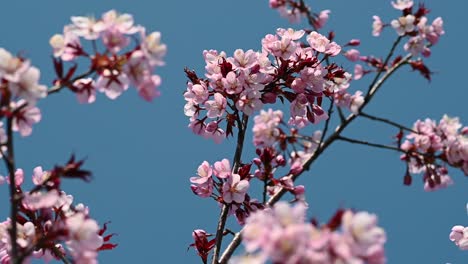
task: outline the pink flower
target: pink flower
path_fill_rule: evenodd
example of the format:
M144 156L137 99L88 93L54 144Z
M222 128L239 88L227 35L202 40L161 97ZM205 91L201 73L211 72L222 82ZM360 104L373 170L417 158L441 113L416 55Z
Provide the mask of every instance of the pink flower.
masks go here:
M223 159L222 161L218 161L214 163L214 174L219 178L223 178L221 179L227 178L231 176L231 168L230 163L228 159Z
M47 96L47 87L38 83L40 76L40 71L34 67L30 67L24 71L22 71L17 82L9 82L9 88L14 95L20 97L24 99L29 103L35 103L39 99L43 98Z
M109 28L102 32L102 39L104 44L109 51L113 53L117 53L121 50L123 49L130 44L130 39L117 29L115 28Z
M34 168L33 173L32 180L35 185L40 185L47 181L47 180L50 176L50 172L46 171L43 171L42 167L40 166Z
M295 54L298 47L298 46L299 45L286 35L280 38L279 40L278 36L269 34L262 39L262 45L265 50L269 52L273 55L277 57L280 57L284 59L288 59L294 54ZM282 29L278 29L277 31L281 30Z
M111 70L105 69L102 75L98 79L96 83L96 89L101 92L105 93L107 97L113 100L120 96L122 92L128 89L129 84L129 80L126 74L123 73L116 70Z
M250 116L251 115L256 111L260 110L262 108L263 104L261 100L260 101L261 95L261 93L257 91L253 90L246 90L241 93L239 99L236 103L236 108L241 111Z
M139 28L139 27L134 26L134 21L132 15L128 14L119 14L114 10L110 10L102 15L102 19L103 27L108 30L109 29L115 30L122 34L133 34L138 32Z
M210 138L214 140L217 144L221 143L225 136L224 130L222 130L219 126L219 121L212 121L206 125L205 130L204 136L207 138Z
M77 16L73 16L72 15L71 20L73 24L71 25L70 30L75 34L80 37L83 37L88 40L94 40L98 38L99 38L100 34L105 28L104 24L100 21L96 21L94 18L88 17Z
M214 100L209 100L205 102L206 107L207 111L207 117L211 118L215 118L223 116L224 113L226 108L227 103L226 99L223 95L219 93L215 93L213 97L214 97Z
M430 28L430 32L425 36L432 45L436 44L438 41L440 36L445 34L445 32L443 28L443 21L441 17L437 17L433 22L431 27Z
M305 31L303 30L297 30L297 31L291 28L286 29L280 28L278 28L276 34L277 32L277 35L283 38L288 38L292 40L299 40L305 33Z
M21 186L24 181L24 174L23 170L19 168L19 169L16 170L14 176L15 180L15 184L17 187ZM8 184L10 184L10 179L9 177L5 177Z
M232 64L234 69L247 69L254 66L257 62L257 55L253 50L249 50L245 52L241 49L236 49L238 50L235 50L232 59L231 57L226 60Z
M272 146L276 142L277 138L280 134L278 127L281 121L282 121L283 115L282 111L278 110L274 111L271 108L267 111L261 110L259 115L255 116L254 121L253 131L254 135L254 146L264 146L262 147Z
M330 40L324 36L314 31L307 36L307 40L311 47L315 50L319 52L324 53L330 43Z
M103 239L98 233L100 229L96 221L87 217L84 213L78 212L71 216L66 219L66 224L68 231L68 239L66 243L72 256L77 263L96 263L97 250L103 243Z
M96 94L95 83L93 79L89 78L83 78L85 79L80 79L76 80L73 84L73 87L76 88L76 92L77 98L80 103L93 103L96 99Z
M453 185L453 181L451 177L447 174L441 174L437 176L432 174L431 173L430 177L426 180L424 186L424 190L428 192L443 189ZM436 176L440 178L440 183L436 180Z
M209 96L209 92L207 87L205 83L204 82L200 82L200 84L194 84L190 82L187 85L187 90L184 94L185 100L191 102L195 104L202 104L207 100Z
M154 66L160 66L164 65L163 57L164 57L167 51L167 49L166 45L161 43L160 41L161 37L161 33L159 32L152 32L151 34L147 35L146 36L146 32L143 28L141 31L142 38L143 40L142 45L142 49L145 53L149 59L151 65Z
M411 37L408 41L404 46L405 51L409 52L414 56L416 57L417 56L424 51L425 51L425 45L424 40L421 36L417 36L415 37Z
M26 60L26 61L14 56L9 52L2 48L0 48L0 76L8 81L13 82L18 82L20 78L24 71L28 70L30 66L30 62Z
M379 16L373 16L374 22L373 20L372 29L373 27L372 35L376 37L380 35L383 29L384 25L382 21Z
M213 171L211 167L207 161L204 161L198 168L198 177L191 177L189 181L195 184L191 186L192 191L197 195L204 198L208 197L212 194L213 190L213 180L211 176Z
M59 194L57 190L53 189L49 191L44 193L45 192L35 192L31 194L26 192L22 201L24 207L30 210L36 210L44 208L49 208L55 205L59 199Z
M317 19L313 22L315 22L314 24L317 29L322 29L328 20L329 18L329 14L332 12L329 10L322 10L318 15Z
M53 49L53 53L54 57L59 57L65 61L70 61L74 59L78 56L82 55L83 49L80 42L79 37L71 30L70 26L64 26L64 35L56 34L50 38L49 43Z
M228 181L224 183L222 191L223 191L223 198L224 202L229 203L235 202L238 203L242 203L244 200L249 187L249 182L246 180L240 180L240 176L237 174L232 174Z
M28 104L20 110L16 114L13 118L13 122L12 127L13 131L18 131L23 137L28 136L32 133L32 125L39 122L41 119L41 113L39 109L33 105ZM27 103L23 100L16 102L11 102L11 108L15 109Z
M225 91L229 94L236 94L240 93L243 89L243 81L241 76L237 76L235 72L231 71L226 75L226 77L221 79L222 83L222 84Z
M356 64L354 68L354 79L357 80L358 80L362 78L364 74L364 70L362 66L363 65L357 64Z
M145 100L149 102L150 102L155 98L159 96L160 96L160 91L156 89L161 85L161 79L159 75L152 75L144 81L137 86L137 89L140 96L141 97Z
M391 3L394 8L398 10L402 10L410 8L413 6L413 1L411 0L398 0L395 2L392 1Z
M353 241L350 246L354 252L354 255L360 256L364 258L373 255L377 251L381 251L386 240L386 236L385 232L381 227L377 226L377 216L373 214L369 214L368 212L362 212L354 213L348 210L343 214L342 220L343 232L351 237Z
M360 52L358 50L354 49L349 49L351 50L346 51L344 54L345 57L349 60L353 62L355 62L359 60L360 56Z
M391 21L391 25L396 31L399 36L403 36L404 35L408 32L408 33L414 31L415 27L414 23L415 21L415 17L412 15L410 14L403 17L398 18L398 20L393 20Z
M351 96L350 106L349 107L351 112L355 114L359 114L359 110L365 101L361 91L357 90L354 95Z
M279 13L281 17L286 18L290 21L288 22L295 24L295 23L299 23L301 19L301 14L300 10L296 8L292 9L288 8L285 6L281 6L277 8Z
M468 250L468 227L464 227L460 225L458 225L453 227L449 236L450 240L456 244L461 250Z

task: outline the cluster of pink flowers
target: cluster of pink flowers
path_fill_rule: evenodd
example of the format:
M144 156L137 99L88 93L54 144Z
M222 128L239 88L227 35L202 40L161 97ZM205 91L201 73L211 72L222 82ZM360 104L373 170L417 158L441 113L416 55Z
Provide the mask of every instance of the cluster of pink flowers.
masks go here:
M310 8L304 5L301 1L289 0L269 0L269 4L271 8L278 10L279 14L283 17L288 19L290 23L299 23L302 17L307 17L310 21L316 30L320 29L325 25L329 18L330 10L323 10L318 13L311 12Z
M430 47L434 46L442 35L445 34L443 27L443 21L441 17L437 17L431 24L428 24L428 19L426 16L430 11L421 4L413 12L413 1L409 0L399 0L391 4L396 9L402 11L402 16L397 19L392 20L390 24L385 24L379 16L373 16L372 32L373 36L379 36L384 27L391 25L400 37L408 40L403 46L404 50L409 53L414 57L420 57L419 55L425 57L429 57L431 53ZM362 56L358 50L353 48L347 51L343 54L347 59L353 62L363 62L372 68L368 69L357 63L354 69L354 79L357 80L369 73L375 71L384 70L390 65L384 65L381 59L370 56ZM410 64L413 70L420 72L426 79L430 80L432 72L425 66L421 58L414 60L410 60ZM391 65L398 62L401 57L397 57Z
M249 116L262 108L263 104L275 103L278 97L281 101L287 100L291 102L290 111L291 115L289 123L300 128L310 123L317 123L328 118L327 113L321 107L323 96L330 96L341 88L346 86L351 76L335 64L324 66L321 62L327 58L338 55L341 50L340 46L326 37L314 31L307 36L307 42L309 46L303 46L300 40L305 34L304 30L283 29L279 28L275 35L269 34L262 40L262 52L256 52L252 50L244 51L239 49L235 51L233 57L226 57L226 53L213 50L204 51L207 79L200 79L193 71L185 70L190 81L184 95L186 102L184 109L185 114L190 117L190 127L194 133L213 139L219 143L223 138L232 134L233 127L240 123L240 112ZM220 124L225 119L227 124L226 131L222 129Z
M352 95L348 93L345 89L340 89L339 91L334 94L334 102L337 106L342 107L344 107L348 109L355 114L357 114L358 113L360 108L364 102L364 99L362 91L358 90Z
M300 135L296 129L292 128L289 135L279 129L278 125L283 122L282 118L283 114L280 110L274 111L270 109L267 111L263 111L255 117L254 134L254 141L257 148L256 153L258 157L254 158L250 163L242 165L237 173L232 173L230 162L226 158L211 165L206 160L199 166L197 176L190 178L193 193L203 198L212 197L218 202L230 205L231 212L242 226L246 218L253 211L264 206L247 193L252 179L257 179L265 185L265 195L273 195L282 188L294 195L296 201L304 201L305 186L301 185L295 186L291 176L301 172L303 168L303 162L313 154L321 137L321 133L314 133L314 137L307 137ZM277 177L273 175L280 173L276 170L286 167L288 163L290 167L285 176ZM283 153L291 158L289 162L285 159ZM252 165L256 167L251 174Z
M365 263L372 264L385 263L384 246L386 239L385 231L377 225L377 216L364 212L354 212L350 210L339 210L327 224L320 226L314 221L310 222L306 221L306 207L302 202L292 206L285 202L278 202L274 207L256 211L249 216L242 231L243 242L249 255L233 259L233 263L246 263L247 259L255 263L267 263L268 259L275 263L320 263L324 264L341 263Z
M41 119L41 112L36 106L37 100L47 97L47 87L43 85L39 84L40 72L36 67L32 66L29 60L21 57L14 56L4 49L0 48L0 60L1 98L2 105L0 105L0 117L13 117L13 130L18 132L23 136L29 136L32 132L32 128L33 124L38 123ZM7 139L1 123L0 126L0 143L5 143Z
M231 167L228 159L224 159L221 161L216 161L212 167L206 160L198 167L198 177L191 177L190 180L193 184L191 188L195 194L201 197L210 197L213 193L214 185L220 196L216 199L220 198L219 201L223 201L228 204L233 203L242 204L244 200L249 187L249 179L241 178L240 174L231 173ZM214 181L212 175L217 178L218 182Z
M445 115L438 124L433 120L429 119L416 121L413 127L414 132L406 136L406 140L399 146L406 152L400 158L408 164L408 172L405 178L405 183L410 184L411 180L410 173L424 173L423 179L425 183L424 188L427 191L431 191L446 187L454 182L448 174L448 170L446 164L452 167L459 168L463 171L465 175L468 175L468 127L463 127L458 118L451 118Z
M87 180L90 176L89 172L81 169L82 161L76 161L72 158L65 166L56 166L52 171L43 171L42 167L35 167L32 179L34 186L32 190L28 192L21 189L24 181L24 173L22 169L18 169L15 174L15 180L17 191L17 195L20 199L19 212L17 226L17 242L20 254L26 263L35 258L41 259L47 263L54 259L66 258L68 251L75 264L82 264L97 263L97 254L99 250L113 249L116 245L108 242L113 235L105 235L106 225L101 229L95 220L89 217L89 208L82 204L73 205L73 197L60 189L61 178L79 178ZM10 252L12 247L9 231L12 221L8 219L0 224L0 263L10 263ZM0 183L5 181L4 177L0 175ZM9 183L8 177L5 182Z
M293 194L296 200L304 200L305 187L302 185L295 186L291 176L302 172L304 162L312 156L318 146L322 135L321 131L317 131L311 136L302 136L296 128L287 128L283 119L283 112L280 110L273 111L271 108L267 111L262 110L259 115L255 116L254 121L253 132L254 138L253 143L257 148L256 153L259 157L253 159L252 163L258 167L254 172L254 176L267 184L267 193L271 196L275 194L282 188ZM286 167L289 163L289 169L286 176L275 178L274 173L279 174L277 170L282 167ZM290 156L289 162L283 156ZM283 124L286 128L279 128Z
M450 232L449 239L457 246L462 250L468 250L468 227L465 227L461 225L455 225L451 230L451 234ZM466 207L468 213L468 203Z
M394 8L402 11L402 16L397 19L392 20L390 24L399 36L408 36L409 38L404 47L404 49L415 57L420 54L427 58L431 53L429 46L435 45L438 41L441 35L445 33L443 29L443 21L441 17L437 17L431 24L428 24L428 20L426 16L430 11L421 4L413 13L413 1L409 0L398 0L395 2L391 2ZM385 25L378 16L374 16L373 31L373 36L379 36Z
M155 67L164 65L163 58L166 52L166 45L160 43L161 34L157 31L147 35L145 28L139 25L134 25L133 17L128 14L118 14L114 9L102 14L102 19L96 20L91 17L71 17L72 23L64 27L63 34L56 34L49 40L53 49L55 57L62 59L55 61L57 76L56 85L62 85L67 87L76 94L80 103L93 103L96 98L96 90L104 93L111 99L115 99L132 84L143 99L150 101L159 95L157 88L161 83L161 78L157 75L153 74ZM89 71L83 75L72 78L76 67L72 67L65 76L63 72L62 61L74 61L79 58L87 58L90 62ZM81 38L92 42L93 52L87 52L81 43ZM97 41L98 39L102 41L105 51L98 52ZM97 73L97 80L87 77L93 73ZM130 48L132 40L137 40L135 46Z
M253 133L254 137L253 142L255 146L260 147L266 147L271 146L278 141L278 139L281 133L279 126L282 121L283 117L283 113L281 110L277 110L273 111L271 108L267 111L261 110L259 115L255 116L254 120Z

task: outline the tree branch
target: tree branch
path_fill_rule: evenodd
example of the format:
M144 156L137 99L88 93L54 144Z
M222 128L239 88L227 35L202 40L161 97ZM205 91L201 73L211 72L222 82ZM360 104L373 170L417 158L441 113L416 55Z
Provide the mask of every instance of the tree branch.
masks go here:
M10 183L9 187L10 195L10 202L11 206L10 211L10 230L9 228L10 235L11 247L12 245L10 258L13 264L20 264L18 257L17 232L18 201L16 184L15 177L15 163L13 143L13 132L12 127L13 117L7 117L7 145L8 155L4 159L9 175L9 179Z
M246 130L248 122L248 115L242 114L242 121L237 117L238 131L237 142L236 149L233 160L233 173L237 173L239 168L242 154ZM219 255L221 250L222 241L223 237L224 229L230 207L228 204L224 204L221 211L220 216L218 223L215 240L216 242L214 249L212 264L218 264Z
M302 173L286 175L294 181L304 172L308 170L310 166L324 150L328 148L340 135L340 133L360 114L350 114L335 130L317 149L314 153L311 158L303 163L303 169ZM375 79L370 84L368 93L365 98L364 102L359 109L358 113L369 103L375 94L386 80L398 69L412 58L411 54L408 54L398 62L386 71L386 73L379 79L378 79L385 67L381 67L378 71ZM235 236L222 255L220 261L221 264L225 264L229 259L240 244L242 239L240 231ZM273 205L282 198L282 196L288 191L284 188L282 188L270 198L267 204L269 206ZM388 63L389 60L401 38L399 36L392 46L390 52L385 61Z
M392 150L400 152L407 153L407 152L397 147L391 146L375 143L354 139L342 136L338 136L336 140L340 140L355 144L357 144L369 146L379 148Z
M360 116L367 118L371 120L382 122L398 128L402 130L404 130L418 134L419 134L418 132L412 129L397 123L392 121L391 120L378 117L367 114L367 113L362 112L361 111Z

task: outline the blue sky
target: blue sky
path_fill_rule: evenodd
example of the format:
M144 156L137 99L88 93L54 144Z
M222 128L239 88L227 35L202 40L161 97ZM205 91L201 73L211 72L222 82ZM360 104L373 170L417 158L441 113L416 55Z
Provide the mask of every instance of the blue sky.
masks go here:
M52 167L55 163L64 163L72 152L87 158L86 167L93 171L94 179L90 184L70 180L64 187L77 201L87 204L98 222L111 221L111 231L118 233L119 247L113 251L102 253L100 263L200 263L194 251L187 252L192 230L201 228L214 233L218 214L218 207L213 201L200 199L191 193L188 179L196 173L197 166L204 160L211 162L234 156L234 140L228 140L219 145L192 134L187 127L188 121L183 112L183 92L186 88L185 66L203 72L204 63L202 53L204 49L224 50L229 54L238 48L259 50L262 37L280 27L301 27L289 23L268 7L268 1L112 1L5 1L0 19L0 46L14 53L22 50L42 72L42 83L50 84L53 77L48 40L54 33L59 33L72 15L99 15L110 9L133 14L137 23L146 26L148 31L159 30L168 48L166 66L157 70L163 80L161 97L149 104L141 99L132 89L113 102L101 94L93 105L80 105L72 94L66 91L40 102L43 118L29 138L16 137L17 164L30 174L35 166ZM451 173L456 184L448 189L433 193L424 192L418 178L410 188L401 185L405 168L397 153L341 143L336 143L298 181L307 186L307 200L310 206L309 213L325 221L340 205L377 213L388 234L387 252L389 263L466 263L468 252L459 251L448 239L450 228L456 224L468 225L466 210L468 179L456 170ZM467 1L433 1L428 4L430 21L439 15L443 17L446 34L433 49L433 54L427 63L435 73L431 84L405 67L385 84L368 108L369 113L393 119L410 127L416 119L430 117L439 121L444 113L460 117L462 122L468 123L465 63L468 57L462 46L467 41L465 24ZM365 54L383 55L397 35L389 30L380 38L371 37L372 15L380 15L386 22L400 14L386 1L365 0L357 1L336 0L332 1L308 1L314 10L331 9L332 13L327 29L335 30L338 44L359 37L362 42L360 49ZM358 119L345 135L389 144L395 132L392 128ZM7 188L0 185L0 216L7 217ZM367 87L369 78L353 83L355 89ZM253 149L249 144L245 150L246 157L252 157ZM351 69L351 65L343 61L343 65ZM230 228L236 230L238 226L234 223Z

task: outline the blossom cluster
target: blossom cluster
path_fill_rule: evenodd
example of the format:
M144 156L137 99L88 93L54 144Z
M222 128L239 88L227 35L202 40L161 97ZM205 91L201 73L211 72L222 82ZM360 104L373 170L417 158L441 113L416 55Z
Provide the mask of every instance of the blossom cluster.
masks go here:
M371 264L386 263L383 244L387 241L385 231L377 225L377 216L366 212L354 212L350 210L339 210L326 225L319 226L315 220L311 222L306 221L306 206L302 203L297 203L293 206L285 202L278 202L274 207L256 211L249 216L242 231L243 243L249 255L233 259L231 263L265 263L269 260L275 263L321 263L325 264L338 263L366 263Z
M329 19L330 10L323 10L318 13L311 12L310 8L304 5L303 1L285 0L269 0L269 4L271 8L278 10L279 14L283 17L289 20L290 23L299 23L302 17L308 18L313 26L315 30L321 29Z
M249 173L250 169L250 165L246 165L240 169L238 173L233 173L230 163L228 159L224 159L211 165L205 160L198 168L197 177L190 177L191 187L194 194L203 198L212 197L220 203L230 204L231 208L230 214L235 214L240 224L249 212L263 206L255 200L251 200L249 195L247 194L250 184L251 175ZM241 208L243 206L245 210Z
M262 51L244 50L239 49L235 51L233 57L228 57L225 53L214 50L204 51L206 79L199 78L194 71L185 70L190 81L184 95L186 102L184 109L185 114L190 117L190 127L194 133L213 139L217 142L232 134L233 127L241 125L240 113L250 116L262 108L264 104L274 104L279 98L282 102L286 99L291 103L289 124L301 128L310 123L317 123L328 118L328 114L321 108L323 97L328 97L341 88L347 86L351 76L335 64L324 65L323 61L340 53L341 47L330 39L314 31L306 36L307 45L299 40L306 34L303 30L284 29L280 28L275 35L269 34L262 39ZM220 123L226 120L226 130L222 129Z
M379 16L373 16L372 35L376 37L380 35L383 29L387 26L391 25L395 30L398 36L402 39L408 39L403 46L404 50L417 59L408 61L413 69L421 73L426 79L430 80L431 71L424 64L420 56L427 57L431 56L431 47L437 44L441 36L445 34L443 27L443 19L440 17L435 18L431 24L426 16L430 11L422 3L415 9L413 0L397 0L396 2L392 2L392 6L396 9L402 11L402 16L392 20L390 24L385 24ZM389 65L384 65L381 59L370 56L362 56L359 50L353 48L346 51L344 54L347 59L353 62L361 62L366 64L372 68L366 69L360 64L356 64L354 70L354 79L358 80L363 76L371 72L385 69ZM397 57L392 64L396 63L402 57Z
M114 9L102 14L102 18L97 20L91 17L85 17L77 16L71 17L72 24L64 26L63 33L54 35L49 41L53 49L54 57L61 58L54 61L57 74L56 85L67 87L76 94L80 103L93 103L96 98L96 91L102 92L111 99L115 99L132 84L143 99L150 101L161 93L157 89L161 83L160 76L153 74L156 67L164 65L163 58L166 52L166 45L160 43L161 32L154 32L147 34L143 26L134 24L133 17L129 14L119 14ZM63 69L63 61L76 62L80 57L90 60L89 70L84 75L73 76L77 67L72 67L65 75ZM92 52L87 52L81 42L84 38L92 44ZM101 41L106 50L98 51L97 40ZM92 74L97 74L97 78L89 78ZM130 44L135 40L135 45Z
M0 77L1 81L0 88L1 92L0 109L0 117L12 117L12 125L13 131L17 131L23 136L29 136L32 132L32 125L41 121L41 114L40 109L36 106L37 100L47 97L47 86L39 84L40 74L39 69L31 65L30 61L20 56L14 56L5 49L0 48ZM0 143L4 144L7 140L2 122L0 122Z
M91 176L89 172L81 169L82 161L76 161L72 158L65 166L56 166L52 171L45 171L40 167L35 167L32 179L34 186L30 192L23 191L24 173L22 169L18 169L15 173L16 195L20 197L19 212L17 216L17 244L19 248L19 257L26 263L33 259L41 259L47 263L54 259L68 258L67 251L75 263L82 264L97 263L97 257L98 251L115 248L116 244L108 243L113 235L104 235L107 227L100 228L96 221L90 217L88 207L82 204L73 204L73 196L67 194L60 189L61 178L79 178L87 180ZM12 247L10 235L11 219L0 223L0 263L10 263L10 254ZM0 176L0 182L6 182L10 184L8 177Z
M253 162L258 168L254 172L255 177L263 181L267 180L270 181L267 188L269 195L274 195L279 188L285 188L293 193L297 199L302 199L303 186L294 186L289 174L295 175L303 171L303 163L312 156L318 146L322 135L321 131L315 131L312 137L301 135L296 128L287 127L284 121L283 120L283 111L268 109L268 111L261 110L259 114L254 118L253 133L254 138L253 143L257 148L256 152L259 157L254 159ZM290 168L288 175L276 180L273 175L279 167L285 167L286 163L285 155L290 157L289 163ZM281 129L280 125L286 126Z
M452 228L449 237L450 240L455 243L455 245L459 247L462 250L468 250L468 227L465 227L461 225L457 225L453 227ZM468 213L468 203L466 208Z
M420 54L427 58L431 53L429 46L435 45L438 41L441 35L445 33L443 29L443 21L441 17L437 17L431 24L428 24L428 20L425 15L430 12L421 4L413 13L413 6L414 4L412 0L398 0L395 2L391 2L394 8L402 11L402 16L397 19L392 20L390 24L396 31L399 36L409 36L408 42L404 45L404 49L415 57ZM379 29L382 22L374 18L375 19L374 23L375 35L379 34Z
M413 132L407 135L405 140L400 146L406 153L401 155L401 159L408 164L408 172L405 178L405 183L410 184L411 180L410 173L424 173L423 179L425 183L424 188L427 191L431 191L446 187L454 183L448 173L447 165L452 167L461 169L468 176L468 127L463 127L458 118L451 118L445 115L438 124L433 120L429 119L421 120L417 120L413 126Z

